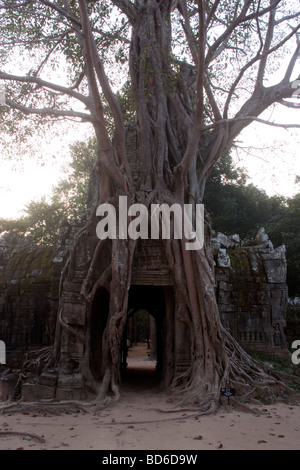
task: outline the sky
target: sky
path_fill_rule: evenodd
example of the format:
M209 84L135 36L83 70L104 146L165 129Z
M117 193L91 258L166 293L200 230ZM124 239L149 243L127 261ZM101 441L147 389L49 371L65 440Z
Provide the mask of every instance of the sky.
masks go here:
M239 147L233 154L235 164L245 168L249 176L249 182L251 182L261 189L265 190L269 196L276 195L282 195L288 197L292 197L298 192L300 192L300 185L295 183L295 177L300 174L300 129L292 128L287 129L275 127L259 123L253 123L240 134L237 140ZM300 124L300 110L287 108L278 105L273 111L268 110L261 116L272 122L287 124Z

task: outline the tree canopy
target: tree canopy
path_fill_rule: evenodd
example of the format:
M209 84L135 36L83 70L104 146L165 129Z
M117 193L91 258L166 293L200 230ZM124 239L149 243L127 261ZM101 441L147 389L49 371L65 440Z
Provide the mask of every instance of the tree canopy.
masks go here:
M125 0L79 1L0 1L0 81L5 81L7 107L1 107L1 130L24 139L46 119L51 121L63 118L93 123L100 118L104 130L103 116L108 105L115 129L120 133L124 123L115 94L128 79L131 29L141 15L147 15L146 2ZM297 106L297 79L296 62L299 55L299 10L297 2L288 2L284 0L246 1L242 2L177 0L161 2L163 12L171 12L172 44L159 44L167 48L168 64L162 85L168 87L170 95L179 88L194 112L199 115L193 129L203 148L210 147L223 139L223 143L206 164L208 170L243 128L254 120L274 102L293 107ZM145 67L143 74L144 91L150 101L151 85L162 71L163 64L155 63L146 47L141 58ZM277 84L268 85L272 77L281 68ZM93 72L88 71L87 56L93 63ZM83 38L88 30L90 44ZM190 160L188 152L181 164ZM125 120L132 119L133 114L125 116ZM286 65L282 71L283 57ZM24 125L23 115L27 118Z

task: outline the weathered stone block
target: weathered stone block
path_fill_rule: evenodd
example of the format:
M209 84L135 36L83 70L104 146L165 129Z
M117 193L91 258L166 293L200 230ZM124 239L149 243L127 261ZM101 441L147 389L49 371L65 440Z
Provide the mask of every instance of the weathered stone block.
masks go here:
M84 391L79 389L71 389L73 388L66 389L62 389L58 388L56 392L56 400L58 401L71 400L80 400L84 398L85 398Z
M217 260L217 266L222 267L230 268L231 266L231 261L229 256L227 253L225 248L220 248L218 253Z
M229 282L220 281L218 284L218 289L219 287L220 291L231 291L233 288L233 284Z
M82 304L65 303L62 317L64 321L68 324L74 325L78 325L82 326L85 324L86 306Z
M58 377L56 373L49 373L45 372L41 374L38 379L38 383L41 385L44 385L50 387L55 387L57 383Z
M74 373L76 374L68 375L60 375L58 378L58 387L61 388L82 388L83 384L83 379L82 374L78 373Z
M27 401L37 401L45 399L54 399L55 397L55 387L50 387L45 385L37 384L39 383L32 384L28 383L24 383L22 386L22 400Z
M75 360L82 357L84 349L83 350L83 345L79 340L75 341L73 335L71 336L64 332L62 336L61 343L61 351L64 356L69 358Z
M285 282L286 278L286 268L285 264L283 264L281 260L273 259L269 259L271 260L265 260L264 263L268 281L271 283L280 283Z
M13 372L6 371L6 373L1 374L0 379L0 400L7 401L11 395L14 391L16 384L17 384L18 376L19 375L17 371Z

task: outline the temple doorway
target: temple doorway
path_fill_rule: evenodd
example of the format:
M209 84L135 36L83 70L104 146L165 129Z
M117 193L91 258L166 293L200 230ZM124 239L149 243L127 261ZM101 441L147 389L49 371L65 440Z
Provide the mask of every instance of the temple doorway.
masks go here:
M147 388L159 385L168 385L174 376L174 363L175 323L174 315L175 309L174 292L172 286L137 285L135 284L130 286L127 319L121 344L121 361L120 366L122 386L131 386L137 388ZM100 287L96 293L91 307L90 324L90 351L89 355L90 369L95 380L101 382L104 372L102 357L102 349L103 333L106 326L109 312L109 295L106 289Z
M164 371L167 357L169 356L167 345L169 345L170 337L166 332L168 320L167 319L170 315L170 305L174 302L171 294L172 288L164 286L158 286L132 285L129 292L128 316L123 338L123 345L125 352L122 356L121 371L122 385L142 389L146 389L157 386L161 383L161 379L165 376Z

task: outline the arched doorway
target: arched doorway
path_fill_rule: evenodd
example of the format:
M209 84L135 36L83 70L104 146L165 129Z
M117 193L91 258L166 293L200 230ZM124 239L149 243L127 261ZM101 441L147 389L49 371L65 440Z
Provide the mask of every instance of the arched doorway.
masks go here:
M130 377L135 376L136 383L145 384L153 379L153 383L160 384L163 386L168 386L174 376L175 364L174 354L175 342L175 307L174 292L172 286L137 285L135 284L130 287L129 295L127 323L124 331L123 342L126 340L129 333L131 337L130 328L130 322L139 312L148 315L149 323L149 328L148 335L150 360L154 366L151 372L149 367L132 370L128 367L121 367L121 379L124 384L130 382ZM104 372L102 357L102 348L103 334L107 321L109 313L109 294L105 288L99 288L95 295L91 306L90 319L90 344L89 359L90 369L94 378L98 382L102 380ZM143 339L147 341L147 333L143 332ZM134 338L129 338L132 344ZM125 357L125 362L128 362Z
M129 339L130 345L127 355L126 362L122 368L122 383L127 385L131 382L132 386L137 386L141 387L143 383L146 388L152 385L158 384L167 385L174 370L174 294L173 289L169 286L141 285L133 284L130 289L129 295L127 325L124 331L123 344ZM140 353L144 354L144 357L136 356Z

